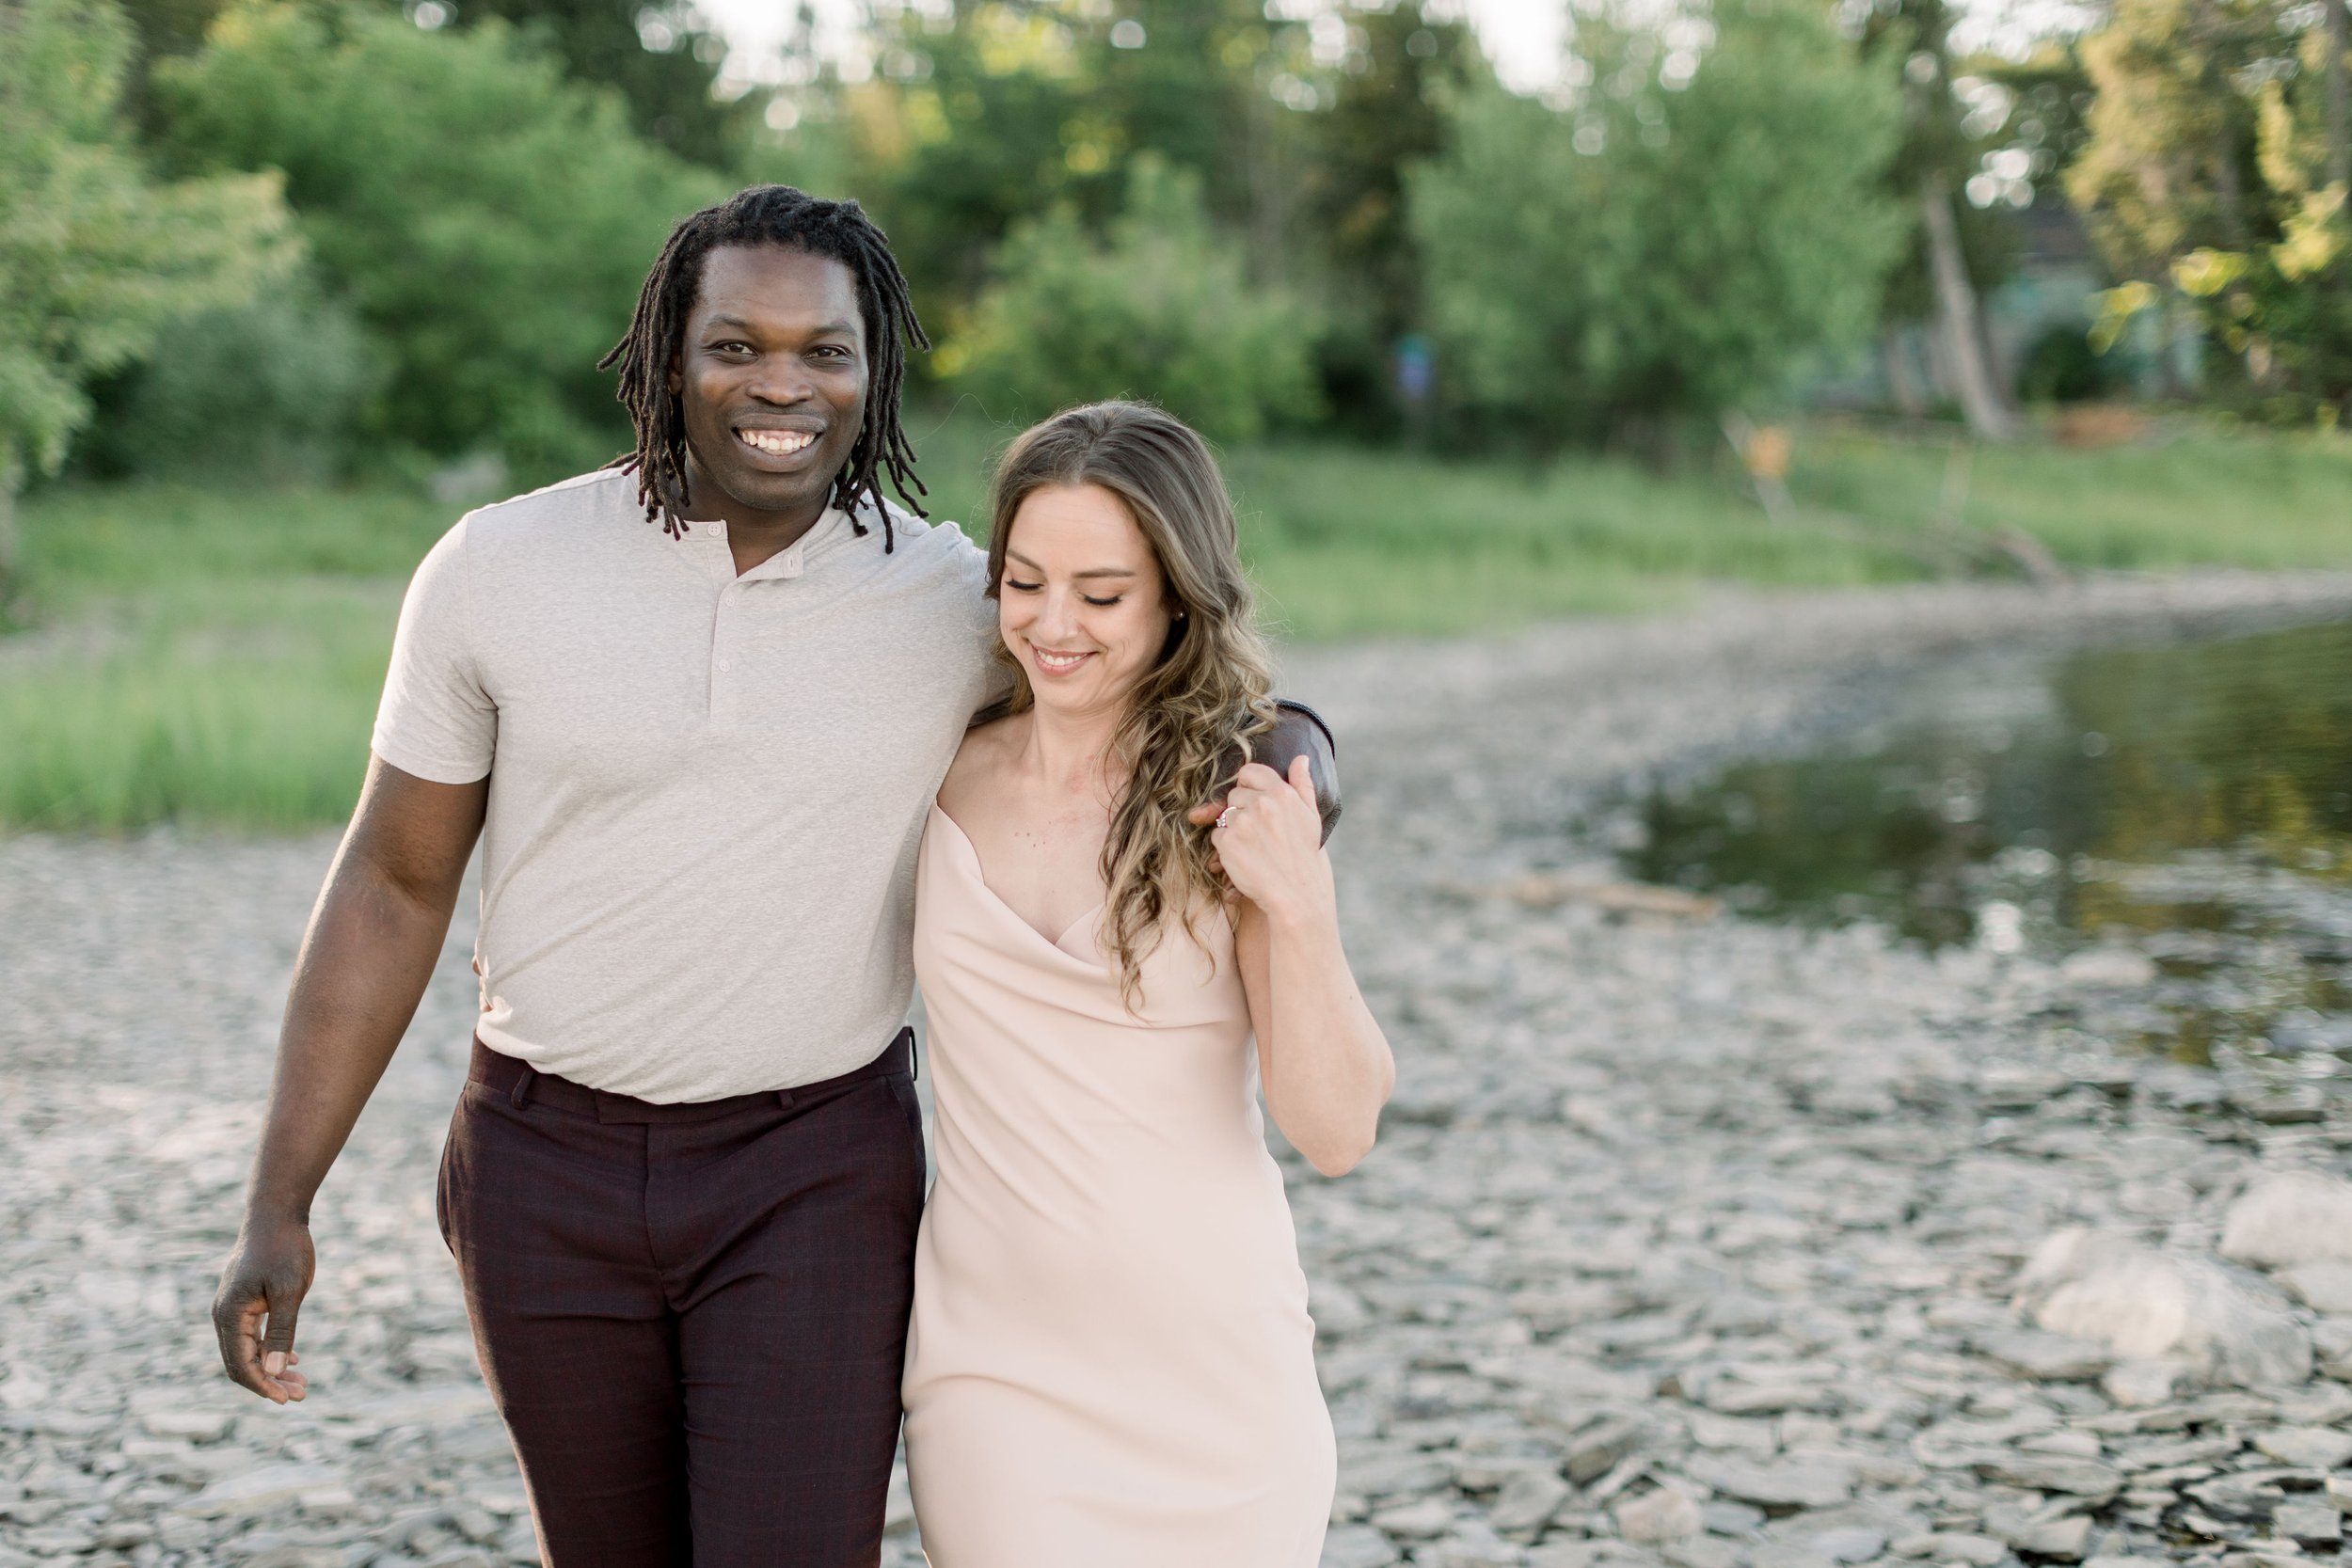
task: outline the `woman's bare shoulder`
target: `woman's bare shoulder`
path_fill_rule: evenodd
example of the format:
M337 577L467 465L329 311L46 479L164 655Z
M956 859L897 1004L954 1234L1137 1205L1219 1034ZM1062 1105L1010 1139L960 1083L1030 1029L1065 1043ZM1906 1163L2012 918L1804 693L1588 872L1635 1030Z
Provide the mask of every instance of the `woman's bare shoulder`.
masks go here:
M938 791L938 804L951 816L962 819L958 804L974 805L977 797L986 795L1014 749L1021 715L1000 717L973 726L964 736Z

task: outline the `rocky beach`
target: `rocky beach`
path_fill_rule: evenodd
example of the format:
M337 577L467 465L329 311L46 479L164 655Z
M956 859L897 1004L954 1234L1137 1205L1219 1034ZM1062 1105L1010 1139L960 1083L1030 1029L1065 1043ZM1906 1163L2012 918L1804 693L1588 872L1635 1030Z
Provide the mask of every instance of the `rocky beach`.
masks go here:
M1735 916L1706 895L1628 880L1602 834L1571 831L1615 793L1773 748L1836 721L1894 673L1976 653L2255 628L2352 614L2352 578L2212 575L2038 589L1969 585L1812 595L1724 595L1669 614L1448 644L1368 643L1291 655L1283 689L1321 705L1340 735L1348 811L1335 841L1356 966L1398 1053L1401 1081L1373 1157L1337 1182L1285 1158L1343 1462L1327 1567L1568 1568L2185 1561L2245 1568L2339 1559L2352 1476L2352 1037L2280 1060L2197 1066L2125 1048L2106 1027L2158 980L2145 946L2101 942L2066 953L1905 944L1867 921L1826 929ZM0 839L0 1563L478 1568L535 1560L519 1480L476 1373L453 1272L433 1221L433 1173L469 1038L470 910L463 907L426 1004L316 1209L320 1274L300 1327L310 1401L274 1410L220 1376L206 1312L259 1125L286 976L334 842L152 833L127 840ZM920 1560L902 1486L885 1563ZM2352 954L2352 922L2320 938Z

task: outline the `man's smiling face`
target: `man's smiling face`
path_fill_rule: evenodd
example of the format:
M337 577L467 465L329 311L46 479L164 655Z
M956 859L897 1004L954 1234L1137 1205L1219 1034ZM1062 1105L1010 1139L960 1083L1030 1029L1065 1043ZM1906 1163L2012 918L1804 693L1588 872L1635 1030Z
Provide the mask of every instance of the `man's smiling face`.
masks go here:
M680 403L691 463L691 516L724 515L730 522L805 527L821 512L834 479L847 463L861 427L869 375L866 338L853 274L840 261L787 247L723 245L707 254L671 382Z

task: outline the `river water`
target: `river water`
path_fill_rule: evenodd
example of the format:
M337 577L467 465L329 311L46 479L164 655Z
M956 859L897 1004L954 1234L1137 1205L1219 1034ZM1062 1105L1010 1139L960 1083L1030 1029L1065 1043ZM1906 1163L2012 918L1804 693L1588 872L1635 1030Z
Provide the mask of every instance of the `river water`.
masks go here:
M1975 657L1893 681L1796 754L1743 763L1614 803L1614 833L1629 875L1716 894L1745 913L1814 922L1876 921L1912 942L2058 955L2117 982L2085 1025L2099 1036L2202 1065L2232 1052L2299 1076L2327 1077L2352 1064L2352 622L2217 640Z

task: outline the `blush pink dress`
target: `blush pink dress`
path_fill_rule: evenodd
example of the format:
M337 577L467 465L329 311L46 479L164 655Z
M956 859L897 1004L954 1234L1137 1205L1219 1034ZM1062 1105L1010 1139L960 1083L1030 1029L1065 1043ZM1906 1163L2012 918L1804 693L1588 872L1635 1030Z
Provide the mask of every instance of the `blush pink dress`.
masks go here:
M921 1228L904 1398L909 1465L919 1529L933 1568L1316 1568L1336 1479L1333 1432L1315 1375L1307 1292L1280 1175L1264 1146L1248 1009L1224 917L1202 920L1200 942L1171 930L1144 964L1137 1013L1130 1014L1094 934L1099 909L1051 942L986 887L976 850L950 816L933 807L920 851L914 954L929 1020L938 1174Z

